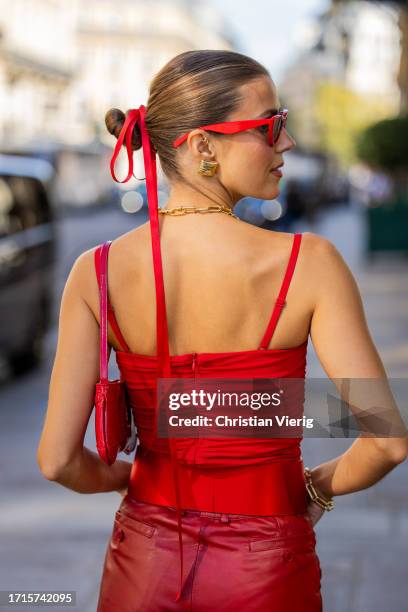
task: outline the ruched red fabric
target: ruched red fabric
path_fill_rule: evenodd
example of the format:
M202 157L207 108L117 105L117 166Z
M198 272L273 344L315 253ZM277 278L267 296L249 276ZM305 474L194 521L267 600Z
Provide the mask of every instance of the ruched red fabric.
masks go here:
M300 514L306 512L307 500L300 445L302 438L207 438L184 438L173 441L173 454L168 440L156 436L157 382L160 370L157 357L130 352L115 317L114 309L108 303L108 320L123 349L114 351L121 377L126 383L127 392L137 429L139 442L129 481L128 493L131 498L155 504L193 510L239 513L262 516ZM180 378L305 378L308 340L298 346L286 349L267 349L286 301L286 296L295 267L302 235L294 233L292 248L285 274L266 329L257 349L227 352L196 352L170 356L170 376ZM180 519L180 562L181 566L180 585L176 600L180 597L183 585L182 525ZM100 274L99 259L102 244L95 251L96 275ZM174 482L174 463L177 463L178 479Z

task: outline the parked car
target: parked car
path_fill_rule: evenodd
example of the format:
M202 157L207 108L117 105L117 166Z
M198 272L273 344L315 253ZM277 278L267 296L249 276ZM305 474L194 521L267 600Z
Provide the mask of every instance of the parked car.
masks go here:
M54 277L54 268L56 260L56 232L53 211L48 194L48 188L54 172L52 165L43 160L20 156L0 155L0 351L3 358L9 363L12 373L18 374L38 364L42 358L44 336L51 323Z
M78 145L49 141L41 141L15 147L1 147L1 153L44 160L50 163L54 170L54 177L49 191L53 205L60 212L83 211L90 207L113 204L117 188L110 175L109 168L109 162L112 151L110 147L98 142L82 145Z

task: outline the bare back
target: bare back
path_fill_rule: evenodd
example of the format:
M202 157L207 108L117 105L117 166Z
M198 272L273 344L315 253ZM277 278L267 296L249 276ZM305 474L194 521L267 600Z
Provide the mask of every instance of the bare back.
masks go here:
M177 218L160 220L160 237L163 265L170 348L170 354L251 350L257 348L267 325L286 270L293 242L293 234L267 231L244 222L217 215L217 219L197 219ZM156 355L156 306L151 244L149 223L146 223L113 241L110 249L108 269L109 298L121 331L131 352L147 355ZM307 339L313 310L313 295L307 284L307 263L305 259L308 248L304 235L296 266L283 310L268 348L288 348L300 345ZM90 306L99 323L99 302L95 279L95 289L89 293ZM117 351L122 348L110 328L108 341Z

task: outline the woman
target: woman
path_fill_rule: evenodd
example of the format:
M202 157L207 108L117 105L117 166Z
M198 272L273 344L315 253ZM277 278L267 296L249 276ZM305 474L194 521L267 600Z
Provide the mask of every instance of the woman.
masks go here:
M101 245L80 255L73 266L62 297L57 353L51 377L48 410L38 452L39 465L45 477L81 493L117 491L124 497L116 514L105 558L97 612L195 610L228 612L239 607L247 611L316 612L322 609L319 560L316 554L314 526L334 497L371 486L407 457L407 438L357 438L345 453L310 470L315 493L307 491L299 438L177 440L176 446L155 435L156 382L159 377L304 378L309 334L328 377L385 378L384 368L370 336L356 283L339 253L329 241L311 233L293 235L260 229L237 219L232 208L244 195L269 200L278 197L284 154L296 144L285 128L287 111L280 111L279 97L268 71L253 59L230 51L200 50L179 54L164 66L151 83L148 104L125 114L113 109L106 116L107 129L118 138L111 168L123 143L128 148L130 166L127 181L132 175L131 151L143 147L150 221L113 241L109 255L109 341L126 384L137 427L139 442L133 464L118 459L110 468L82 444L93 406L94 385L99 375L99 300L97 278L105 251ZM171 189L164 209L158 215L155 157L157 153Z

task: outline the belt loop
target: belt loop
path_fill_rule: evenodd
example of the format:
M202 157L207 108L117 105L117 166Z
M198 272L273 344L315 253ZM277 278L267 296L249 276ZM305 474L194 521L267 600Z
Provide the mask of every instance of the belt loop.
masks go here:
M222 522L229 523L230 521L230 516L227 514L222 513L220 517L220 521Z

